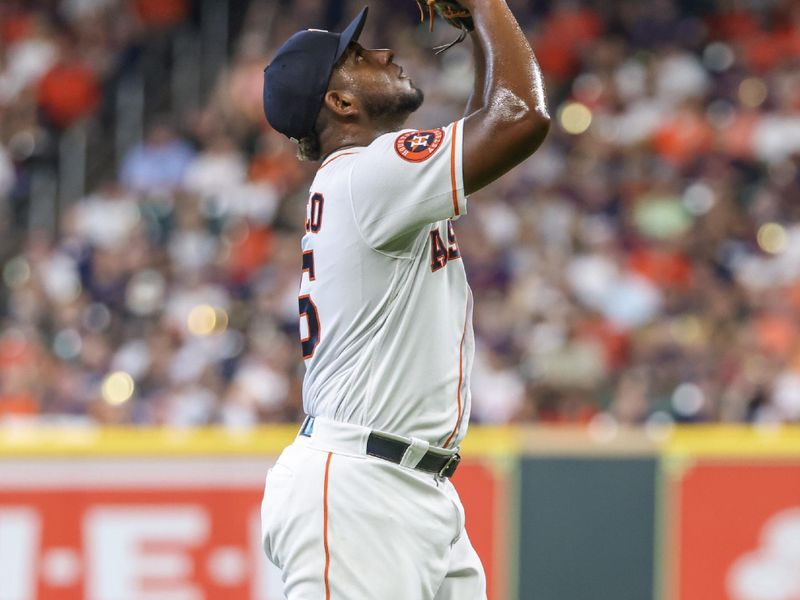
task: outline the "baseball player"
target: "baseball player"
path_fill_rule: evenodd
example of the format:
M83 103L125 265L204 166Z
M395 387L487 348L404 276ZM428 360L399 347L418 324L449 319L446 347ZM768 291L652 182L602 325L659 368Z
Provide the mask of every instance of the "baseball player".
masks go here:
M449 479L459 464L458 446L465 434L470 411L469 379L473 356L472 302L453 222L467 212L467 196L501 176L538 149L550 127L541 73L529 44L504 0L462 0L461 5L446 3L451 15L467 15L474 23L475 89L464 118L434 130L402 129L404 122L422 104L423 94L395 62L391 50L367 50L357 42L367 17L366 7L342 34L310 29L295 34L280 48L265 72L264 99L266 117L273 128L298 142L301 159L322 161L309 193L302 247L302 276L299 296L300 338L306 371L302 398L308 415L294 443L287 447L267 476L262 510L263 544L267 555L281 570L288 600L469 600L486 598L485 574L466 534L463 506Z

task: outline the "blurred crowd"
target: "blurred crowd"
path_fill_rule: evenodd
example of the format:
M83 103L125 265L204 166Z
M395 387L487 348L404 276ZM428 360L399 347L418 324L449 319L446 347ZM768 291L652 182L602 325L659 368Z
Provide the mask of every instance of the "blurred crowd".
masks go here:
M476 358L472 384L474 422L670 424L707 421L774 423L800 420L800 0L657 0L647 1L507 0L529 36L546 77L554 125L545 144L530 161L471 198L468 213L454 224L475 298ZM268 128L261 107L262 70L279 44L300 27L340 27L365 1L251 1L213 88L196 109L148 112L144 138L130 146L86 196L59 208L54 230L30 227L21 216L32 196L27 159L36 140L102 117L109 87L132 52L191 17L192 3L185 1L64 0L4 3L0 9L0 324L0 418L192 426L215 423L237 426L301 419L302 364L298 334L297 292L300 278L300 247L307 191L317 166L296 161L294 145ZM415 3L373 2L364 44L395 49L396 60L426 93L426 103L410 124L425 129L460 119L472 86L469 42L434 58L430 48L454 36L443 23L432 36L419 22Z

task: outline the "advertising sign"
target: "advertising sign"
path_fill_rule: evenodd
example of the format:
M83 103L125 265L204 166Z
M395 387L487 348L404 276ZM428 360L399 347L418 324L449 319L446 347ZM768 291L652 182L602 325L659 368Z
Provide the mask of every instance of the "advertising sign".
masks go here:
M671 547L673 570L672 593L669 597L684 600L800 600L800 462L750 459L726 460L697 460L671 480Z
M152 456L141 458L0 459L0 600L218 600L226 599L279 600L283 597L279 573L268 562L261 551L259 511L265 475L274 457L172 458ZM498 579L498 544L505 544L505 536L495 536L497 516L505 512L497 505L504 484L488 466L466 460L458 472L457 485L463 496L471 540L486 564L490 581L504 590ZM493 600L504 600L503 596L492 593Z
M232 597L271 600L281 599L280 580L260 552L259 506L264 477L273 459L235 459L172 460L76 459L57 461L0 462L0 599L5 600L195 600Z

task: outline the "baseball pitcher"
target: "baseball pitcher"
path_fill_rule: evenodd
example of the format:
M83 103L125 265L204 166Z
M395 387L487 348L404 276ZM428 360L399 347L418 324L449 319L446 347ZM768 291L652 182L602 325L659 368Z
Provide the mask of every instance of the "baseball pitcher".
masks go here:
M296 33L279 50L264 74L265 115L274 129L298 142L300 159L321 162L308 196L302 254L298 253L300 340L306 370L302 395L307 418L295 440L282 454L267 476L262 511L263 539L266 555L281 569L288 600L478 600L487 598L484 571L466 533L464 510L450 479L459 464L458 446L466 433L470 410L470 374L473 356L472 301L453 222L467 212L467 197L520 163L539 147L550 128L542 77L531 47L504 0L463 0L459 3L420 0L421 6L442 17L473 39L476 84L464 118L432 130L403 129L404 122L421 106L424 96L387 49L366 49L357 42L367 17L366 7L341 34L311 29Z

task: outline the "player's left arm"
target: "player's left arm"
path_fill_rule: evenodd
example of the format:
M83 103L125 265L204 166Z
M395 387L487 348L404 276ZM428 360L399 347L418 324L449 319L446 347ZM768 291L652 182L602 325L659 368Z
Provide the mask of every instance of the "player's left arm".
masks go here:
M505 0L459 0L471 13L475 28L471 35L473 43L482 45L486 58L483 106L464 120L463 176L466 193L470 194L496 180L536 151L545 139L550 126L543 75L529 42Z
M486 58L484 49L482 45L478 40L473 38L472 43L473 51L474 81L473 90L468 102L464 116L466 117L479 110L483 107L483 101L486 85Z

